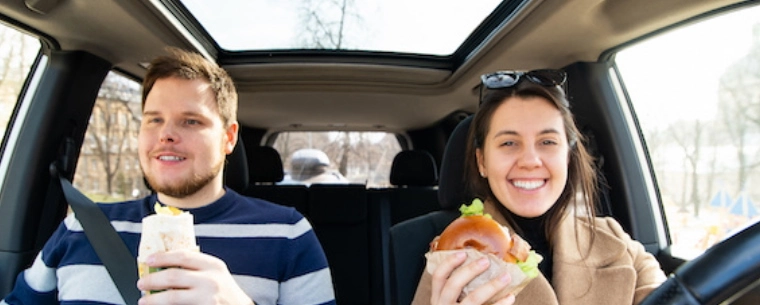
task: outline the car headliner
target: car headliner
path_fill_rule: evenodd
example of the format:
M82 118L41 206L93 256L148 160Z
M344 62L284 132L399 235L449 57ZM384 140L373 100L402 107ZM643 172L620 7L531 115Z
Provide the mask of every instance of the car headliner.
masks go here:
M239 120L244 125L273 131L288 130L371 130L404 131L426 127L457 111L474 111L477 105L479 74L508 69L559 68L577 61L597 61L605 51L644 36L660 28L686 21L691 18L740 1L736 0L641 0L633 1L611 0L545 0L530 2L508 23L470 54L465 61L454 70L416 67L410 64L393 65L366 57L360 63L337 56L316 60L305 57L280 61L242 63L238 61L221 64L234 77L239 93ZM22 0L0 2L0 10L10 18L31 27L30 31L45 33L53 47L63 50L85 50L112 62L117 69L139 79L145 72L145 63L162 52L167 45L196 49L171 22L147 0L131 1L71 1L37 0L37 7L51 6L43 12L34 12ZM207 50L213 57L218 50Z

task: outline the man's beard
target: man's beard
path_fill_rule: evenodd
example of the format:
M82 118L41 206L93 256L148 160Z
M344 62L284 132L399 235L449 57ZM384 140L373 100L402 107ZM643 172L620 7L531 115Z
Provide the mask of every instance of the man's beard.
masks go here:
M193 176L178 183L170 184L171 183L159 185L155 180L153 176L147 174L143 168L143 173L150 188L156 192L175 198L184 198L194 194L211 182L221 170L224 164L224 159L223 159L211 169L212 170L205 173L194 174Z

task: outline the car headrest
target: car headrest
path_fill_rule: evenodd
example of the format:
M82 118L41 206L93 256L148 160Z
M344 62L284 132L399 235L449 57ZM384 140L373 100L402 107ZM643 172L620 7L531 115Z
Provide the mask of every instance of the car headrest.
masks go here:
M246 151L241 137L238 137L238 142L232 152L226 156L227 162L224 169L224 183L226 186L239 193L243 191L248 187L249 179L249 170L246 158Z
M455 210L464 203L468 203L472 200L470 192L466 189L464 169L466 148L467 144L467 137L473 116L471 115L460 122L456 127L449 138L444 152L439 179L438 199L443 210Z
M249 173L250 183L274 183L282 181L284 177L283 166L280 154L273 147L267 146L258 146L248 155Z
M438 173L434 158L429 152L421 150L406 150L398 153L394 158L390 173L390 184L397 186L435 186L438 179Z

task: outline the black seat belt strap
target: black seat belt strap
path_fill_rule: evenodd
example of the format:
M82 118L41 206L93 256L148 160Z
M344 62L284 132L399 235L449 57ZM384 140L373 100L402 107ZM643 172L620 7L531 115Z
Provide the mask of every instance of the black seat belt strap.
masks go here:
M125 244L101 209L93 202L73 187L69 181L56 172L54 176L59 180L66 200L73 210L77 219L83 227L85 234L102 262L127 305L136 305L141 295L136 286L138 275L136 260L132 255Z

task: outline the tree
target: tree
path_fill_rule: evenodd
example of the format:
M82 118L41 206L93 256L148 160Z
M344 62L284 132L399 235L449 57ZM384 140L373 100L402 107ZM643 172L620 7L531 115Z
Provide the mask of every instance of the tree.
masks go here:
M730 138L736 149L736 154L738 165L738 180L736 192L740 192L748 180L749 175L760 165L760 150L756 144L760 134L760 23L754 27L753 45L749 53L737 62L729 67L720 79L719 90L719 109L723 123L730 134Z
M86 134L89 145L85 145L83 149L85 154L91 155L98 159L105 175L106 191L109 195L114 193L114 179L119 176L122 169L122 160L126 158L137 158L136 147L131 143L139 129L140 119L135 105L140 103L135 98L140 96L137 88L134 83L115 74L109 73L101 87L90 121L90 125ZM141 179L141 177L131 177L135 179ZM129 174L124 172L122 176Z
M668 130L671 138L682 151L686 159L683 161L687 163L688 171L684 174L689 177L683 180L685 184L687 180L691 182L690 187L683 187L684 197L681 202L681 209L685 210L688 201L691 203L694 209L694 216L699 216L699 209L701 200L699 194L699 168L702 147L701 142L705 127L698 119L692 122L679 122L671 126ZM689 199L685 199L686 190L690 188L690 194Z
M34 54L29 54L31 39L20 32L0 25L0 43L3 47L0 57L0 88L9 81L13 82L15 86L20 87L27 75L33 61L29 58ZM39 50L38 43L33 50Z
M306 0L304 4L301 14L303 24L301 36L303 47L307 48L326 49L345 49L347 34L346 29L348 24L354 22L361 23L362 18L356 11L356 6L354 0Z
M39 41L32 37L24 34L16 30L0 24L0 133L4 131L18 99L20 91L25 81L40 47Z

